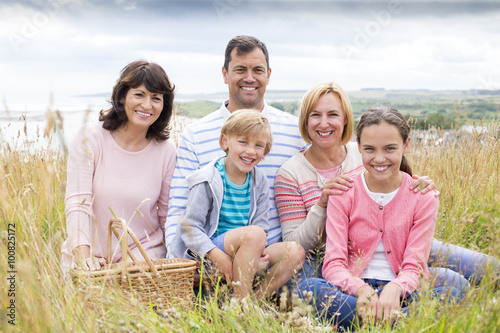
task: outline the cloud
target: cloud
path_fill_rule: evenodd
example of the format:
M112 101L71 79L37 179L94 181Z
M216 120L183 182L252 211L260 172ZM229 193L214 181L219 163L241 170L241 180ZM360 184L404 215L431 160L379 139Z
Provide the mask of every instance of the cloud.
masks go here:
M130 61L141 59L157 62L164 67L180 93L207 93L227 90L221 78L221 68L226 44L233 37L240 34L254 35L266 43L269 49L272 72L270 89L307 89L319 81L336 81L349 90L371 87L400 88L465 89L474 88L482 82L499 82L500 74L495 72L500 54L500 7L494 1L399 1L392 8L389 1L306 1L222 0L193 1L127 0L104 1L92 0L33 0L29 1L3 1L0 5L0 94L9 98L13 95L45 98L49 93L73 95L109 92L121 69Z

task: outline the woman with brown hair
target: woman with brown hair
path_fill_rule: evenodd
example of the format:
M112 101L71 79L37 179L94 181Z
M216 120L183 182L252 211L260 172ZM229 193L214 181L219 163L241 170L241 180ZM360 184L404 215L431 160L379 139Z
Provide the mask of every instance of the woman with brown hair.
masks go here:
M62 260L61 265L64 271L71 267L76 269L91 270L99 269L105 263L106 249L107 226L112 214L110 208L120 217L125 219L132 230L138 237L147 254L153 259L166 257L166 250L164 243L164 227L167 213L170 184L176 161L176 153L175 144L169 138L169 123L173 108L174 88L164 70L157 64L144 61L134 61L125 67L113 89L111 104L111 108L100 113L99 124L84 125L76 134L72 144L68 161L67 183L65 205L68 238L62 246ZM118 242L115 238L112 244L112 263L121 260ZM140 253L130 239L129 248L136 257L141 258Z

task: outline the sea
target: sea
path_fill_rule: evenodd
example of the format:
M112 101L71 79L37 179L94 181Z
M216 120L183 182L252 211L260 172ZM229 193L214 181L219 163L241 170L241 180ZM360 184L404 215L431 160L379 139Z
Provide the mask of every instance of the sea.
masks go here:
M3 147L7 146L12 149L37 151L47 149L64 151L70 144L76 131L87 122L98 122L99 112L110 107L105 97L100 95L79 97L72 96L62 99L49 98L45 101L32 101L25 103L4 103L0 107L0 140ZM175 123L184 125L193 120L180 117ZM175 140L180 134L180 129L174 128L171 135ZM176 101L184 102L190 101L189 97Z
M14 103L12 104L4 102L0 109L0 139L3 146L8 145L14 149L58 149L63 150L71 141L75 132L86 122L93 121L98 121L99 110L110 107L103 97L89 98L84 99L80 98L75 98L72 100L56 101L52 98L48 98L48 101L32 101L25 103Z

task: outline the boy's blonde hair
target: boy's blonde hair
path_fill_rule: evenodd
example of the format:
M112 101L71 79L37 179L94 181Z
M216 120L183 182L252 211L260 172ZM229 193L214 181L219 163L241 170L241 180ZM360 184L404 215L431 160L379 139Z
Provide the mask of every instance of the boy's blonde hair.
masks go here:
M229 137L230 136L241 136L249 138L256 138L263 139L266 143L264 154L265 156L270 152L272 145L272 131L268 119L263 116L260 111L253 109L239 109L241 110L234 111L227 119L222 127L219 139L219 143L222 147L222 140L223 136Z

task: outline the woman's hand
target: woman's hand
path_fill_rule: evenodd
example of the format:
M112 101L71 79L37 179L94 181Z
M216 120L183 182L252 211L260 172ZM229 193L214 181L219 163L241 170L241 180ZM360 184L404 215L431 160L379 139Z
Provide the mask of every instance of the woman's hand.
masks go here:
M321 196L317 203L320 207L325 208L327 207L328 197L330 195L338 195L342 193L352 187L352 183L353 179L346 175L341 175L328 179L325 183Z
M388 283L383 289L379 297L377 309L377 313L376 322L384 322L388 321L392 324L396 318L401 308L401 300L400 302L402 292L401 288L397 284L393 283Z
M106 264L106 260L103 258L98 258L94 256L91 256L90 251L90 246L86 245L80 245L73 250L74 260L75 264L74 268L77 270L91 271L100 270L100 268Z
M206 253L208 259L212 261L219 274L222 274L228 284L232 280L233 266L233 261L231 257L220 249L216 247Z
M412 190L415 192L421 191L423 194L429 192L427 191L435 190L435 196L438 197L440 196L440 191L436 190L436 186L433 180L426 176L421 177L417 175L413 175L412 178L416 180L410 185L410 190Z
M356 304L356 313L360 318L362 323L369 323L370 319L375 319L377 316L377 310L379 299L377 292L369 285L364 285L357 290L356 295L357 299Z

